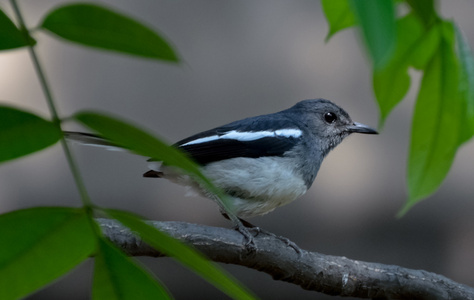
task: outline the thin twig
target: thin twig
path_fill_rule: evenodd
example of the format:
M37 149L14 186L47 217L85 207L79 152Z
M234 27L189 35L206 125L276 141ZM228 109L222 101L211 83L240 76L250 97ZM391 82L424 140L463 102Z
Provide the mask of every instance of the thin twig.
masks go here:
M28 50L31 58L47 103L51 114L53 123L61 129L61 120L57 111L54 101L51 89L40 61L33 45L30 43L28 46ZM80 174L78 166L64 137L61 140L61 144L69 166L74 178L77 187L81 196L82 202L87 209L90 209L93 205L88 194L83 180ZM23 17L16 0L10 0L12 6L19 23L21 32L23 33L26 41L30 40L30 35L25 23Z

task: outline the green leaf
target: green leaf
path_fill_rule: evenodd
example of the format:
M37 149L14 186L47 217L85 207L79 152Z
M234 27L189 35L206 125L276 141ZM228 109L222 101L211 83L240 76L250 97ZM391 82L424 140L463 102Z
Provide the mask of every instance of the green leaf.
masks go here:
M31 113L7 106L0 105L0 162L11 160L37 151L41 150L54 144L62 137L62 133L58 126Z
M382 127L388 115L393 109L404 97L408 91L410 86L410 78L408 72L409 66L414 66L422 69L432 57L434 52L437 48L439 40L439 31L434 27L427 31L414 14L410 14L405 17L397 21L397 35L395 51L393 57L386 66L373 72L373 83L375 95L378 103L381 115L379 127Z
M130 213L122 211L109 209L104 211L114 218L133 231L139 234L143 241L150 245L159 251L173 257L194 271L224 292L229 296L235 299L254 299L255 297L239 283L223 270L213 263L209 261L201 254L197 252L188 246L147 224L138 217Z
M361 27L365 42L373 62L375 70L384 66L390 60L395 45L396 31L395 22L394 3L390 0L379 0L375 1L357 0L351 0L351 3L358 21Z
M197 165L189 159L182 152L160 140L148 133L126 122L114 117L90 111L84 111L76 114L74 118L91 129L99 133L106 139L119 146L132 151L140 155L150 157L159 161L162 161L169 165L176 166L203 179L204 177L199 170Z
M460 84L459 88L461 93L462 100L464 104L464 122L460 139L461 144L470 139L474 134L474 59L470 48L458 26L455 26L456 32L457 52L460 62L461 67L460 70Z
M443 181L451 166L459 144L459 135L462 129L463 119L458 117L462 114L463 105L458 88L458 82L459 68L454 50L454 31L451 23L446 22L442 23L442 36L439 47L433 58L427 66L422 81L415 109L413 120L411 141L408 165L408 177L409 199L405 206L400 213L401 215L417 202L433 193Z
M68 4L60 7L49 13L41 24L42 28L70 41L78 43L83 45L121 52L127 54L168 61L177 62L179 59L170 45L159 35L148 27L126 16L104 7L92 4L78 4Z
M431 59L437 50L439 45L440 38L440 31L438 25L434 25L424 31L421 37L412 48L409 55L410 65L419 70L423 70ZM415 30L412 27L411 30Z
M378 71L373 71L373 86L377 102L379 106L380 113L379 128L382 128L389 114L404 97L408 91L410 86L410 77L408 73L408 65L392 65L391 67Z
M329 31L325 39L326 43L337 32L355 25L356 23L356 19L350 5L349 0L321 0L322 7L329 25Z
M42 287L53 280L64 274L91 255L95 249L95 235L88 217L84 211L79 209L58 207L42 207L15 211L0 216L0 234L2 245L0 249L0 299L17 299L25 296Z
M435 9L433 0L407 0L405 1L409 4L413 11L417 16L424 24L424 25L429 26L438 18Z
M161 161L168 165L175 166L194 176L206 188L221 199L228 211L231 211L229 202L221 190L216 188L201 172L196 164L192 161L182 152L176 148L168 145L150 134L117 118L94 112L89 112L85 111L75 115L74 118L91 129L99 133L105 138L113 143L140 155L150 157L156 160Z
M157 280L130 258L124 254L109 242L99 237L98 244L98 252L95 257L95 262L93 286L92 294L94 299L171 299L166 290Z
M35 40L29 37L29 41L25 40L25 36L15 25L4 12L0 8L0 50L4 50L17 48L36 44Z

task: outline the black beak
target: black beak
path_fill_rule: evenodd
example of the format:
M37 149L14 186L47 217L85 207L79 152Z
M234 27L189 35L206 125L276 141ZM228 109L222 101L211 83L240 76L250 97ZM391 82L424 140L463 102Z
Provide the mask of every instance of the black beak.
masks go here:
M372 128L366 125L356 122L354 122L353 125L351 125L347 126L348 131L351 133L355 133L372 134L378 134L378 132Z

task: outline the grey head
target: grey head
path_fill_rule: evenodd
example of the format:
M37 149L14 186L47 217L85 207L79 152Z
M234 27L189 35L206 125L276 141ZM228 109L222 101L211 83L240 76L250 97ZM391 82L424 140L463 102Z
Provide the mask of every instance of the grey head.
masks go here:
M300 126L305 128L307 132L313 136L319 150L323 157L331 150L339 144L346 137L352 133L377 134L377 131L366 125L352 121L348 113L340 107L328 100L321 99L302 100L285 112L289 115L293 115L295 119L298 119Z
M280 112L280 113L293 120L308 138L301 140L301 147L296 147L291 151L293 156L299 159L295 167L302 175L308 189L311 186L317 174L324 157L346 137L352 133L377 134L377 131L365 125L353 121L346 111L328 100L322 99L302 100L290 108Z

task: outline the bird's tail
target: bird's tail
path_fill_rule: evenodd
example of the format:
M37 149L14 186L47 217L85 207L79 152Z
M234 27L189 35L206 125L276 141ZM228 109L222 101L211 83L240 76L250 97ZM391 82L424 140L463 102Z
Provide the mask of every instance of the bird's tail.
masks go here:
M128 151L123 147L121 147L97 135L92 134L88 133L77 132L65 131L63 133L66 139L67 140L74 143L77 143L88 146L94 146L104 148L107 150L118 151ZM149 167L150 165L151 170L143 174L143 177L154 178L162 178L165 174L159 170L161 164L155 161L151 161Z
M105 148L106 150L119 151L123 151L127 150L97 135L86 133L79 132L65 131L63 133L66 139L66 140L84 145Z

